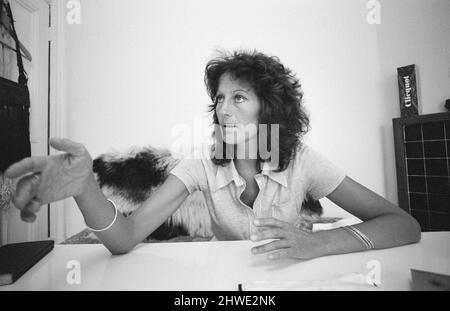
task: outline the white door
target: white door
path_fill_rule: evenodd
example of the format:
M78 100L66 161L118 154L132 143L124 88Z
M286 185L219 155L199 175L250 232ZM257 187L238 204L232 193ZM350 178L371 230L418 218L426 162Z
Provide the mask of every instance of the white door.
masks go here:
M31 109L30 114L30 130L32 155L48 155L48 143L49 79L49 3L45 0L9 0L15 20L15 24L19 39L32 55L32 61L24 59L24 66L29 78L28 85L30 92ZM21 221L19 211L13 207L2 213L1 234L2 239L1 244L5 244L41 240L47 239L49 235L48 208L44 206L38 215L36 222L30 225ZM15 52L3 49L3 53L10 53L6 58L10 60L7 70L4 71L4 75L9 75L7 78L17 81L18 73L16 62Z

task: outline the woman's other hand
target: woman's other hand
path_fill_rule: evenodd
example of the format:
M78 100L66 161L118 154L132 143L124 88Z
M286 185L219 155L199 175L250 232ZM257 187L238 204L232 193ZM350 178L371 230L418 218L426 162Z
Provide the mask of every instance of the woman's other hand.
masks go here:
M54 149L66 152L62 154L45 157L35 157L27 158L9 167L5 172L5 176L12 179L24 176L18 181L13 199L13 203L21 212L21 219L27 222L34 222L36 218L35 214L39 211L41 206L50 203L82 194L85 190L88 178L92 172L93 161L87 150L83 145L67 139L52 138L49 143Z
M300 229L289 223L274 218L256 219L254 224L258 229L258 233L251 237L251 241L255 242L274 239L274 241L252 248L252 254L259 254L268 253L268 260L276 260L286 258L294 258L306 260L321 256L320 243L315 237L313 233Z

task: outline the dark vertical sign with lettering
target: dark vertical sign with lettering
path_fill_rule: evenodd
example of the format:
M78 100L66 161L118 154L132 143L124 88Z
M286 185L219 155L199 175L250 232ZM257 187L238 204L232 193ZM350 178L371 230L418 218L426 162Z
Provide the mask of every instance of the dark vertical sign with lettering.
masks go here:
M419 113L419 106L417 92L417 86L416 69L415 65L408 65L410 66L401 67L397 69L398 75L398 80L400 97L400 101L401 117L406 117L417 116Z

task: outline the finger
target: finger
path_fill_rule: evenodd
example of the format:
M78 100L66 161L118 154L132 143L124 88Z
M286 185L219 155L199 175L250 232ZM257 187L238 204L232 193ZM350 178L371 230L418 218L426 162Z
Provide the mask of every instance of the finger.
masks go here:
M268 259L271 260L278 260L292 257L292 250L291 248L287 248L275 252L268 255Z
M21 161L14 164L7 169L5 173L5 177L12 179L25 175L25 174L41 172L44 168L47 162L47 157L33 157L27 158Z
M260 254L270 252L276 250L288 248L290 247L290 242L286 240L278 240L263 245L252 248L252 253L255 254Z
M41 206L43 205L41 201L39 199L35 198L32 201L27 204L23 210L23 212L27 212L31 213L36 214L40 211Z
M36 194L40 181L34 174L25 177L20 180L17 186L16 192L13 198L13 203L18 209L22 210L32 201Z
M85 150L83 145L75 142L68 139L56 138L51 138L49 142L51 146L55 149L60 151L64 151L74 155L83 155Z
M35 222L37 217L36 216L34 213L25 212L21 212L21 218L24 222L31 223Z
M287 233L287 232L282 229L278 228L271 227L270 229L261 230L257 233L253 235L252 235L250 239L254 242L271 239L281 239L286 237Z
M281 228L287 228L287 227L289 224L285 222L279 220L275 218L260 218L262 219L257 219L254 221L254 225L258 227L269 226L271 226Z

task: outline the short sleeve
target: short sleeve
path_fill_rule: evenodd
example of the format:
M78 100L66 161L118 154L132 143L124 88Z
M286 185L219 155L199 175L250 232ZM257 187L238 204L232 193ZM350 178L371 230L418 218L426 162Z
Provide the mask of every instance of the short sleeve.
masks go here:
M185 185L190 195L191 194L196 191L202 191L204 187L206 176L204 167L201 159L183 159L168 173L175 176L182 181Z
M346 173L322 155L308 146L304 146L303 159L302 158L303 163L302 167L305 175L306 185L307 192L312 199L317 200L324 198L333 192L342 182L346 178Z

